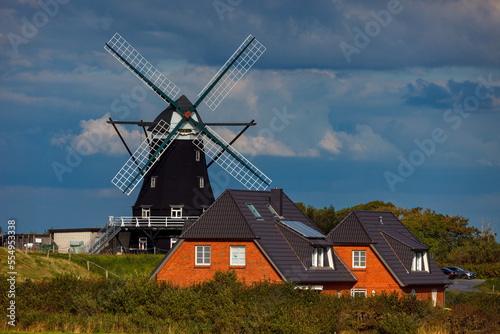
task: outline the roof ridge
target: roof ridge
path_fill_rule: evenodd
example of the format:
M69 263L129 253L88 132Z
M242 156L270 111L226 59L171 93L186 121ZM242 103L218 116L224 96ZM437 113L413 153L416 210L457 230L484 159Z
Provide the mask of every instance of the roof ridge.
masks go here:
M383 230L379 229L379 231L383 234L387 235L387 236L392 238L408 247L411 249L414 249L414 247L413 247L405 242L404 242L398 238L390 234Z

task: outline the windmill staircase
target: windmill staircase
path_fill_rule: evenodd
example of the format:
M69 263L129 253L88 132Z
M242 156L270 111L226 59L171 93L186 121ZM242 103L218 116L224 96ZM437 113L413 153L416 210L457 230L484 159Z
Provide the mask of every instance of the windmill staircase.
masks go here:
M96 254L114 237L119 233L122 228L120 224L116 224L115 222L110 219L110 222L103 227L93 238L89 240L85 246L85 252L88 254Z

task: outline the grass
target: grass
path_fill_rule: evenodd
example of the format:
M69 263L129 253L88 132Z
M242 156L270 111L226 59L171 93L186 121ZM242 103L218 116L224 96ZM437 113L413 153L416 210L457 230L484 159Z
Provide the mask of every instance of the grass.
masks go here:
M497 278L489 278L485 280L485 282L479 285L474 287L474 288L484 292L493 292L497 294L500 293L500 278L496 277Z
M22 251L16 250L15 255L15 270L17 273L17 279L21 281L28 279L37 280L48 278L63 274L69 274L84 278L96 277L96 274L84 270L80 264L68 261L68 256L62 257L58 257L50 256L47 258L46 254L36 253L26 253ZM8 249L6 248L0 247L0 273L5 273L11 271L8 267Z
M165 255L160 254L120 255L122 256L110 255L72 255L70 262L68 254L50 254L48 259L46 253L31 252L27 253L17 250L15 254L16 269L18 280L24 280L28 279L35 280L39 280L52 277L63 274L68 274L83 278L105 277L105 270L90 264L90 271L87 270L87 261L90 261L104 268L122 278L149 275L163 257ZM8 272L8 252L6 248L0 247L0 273L4 273Z

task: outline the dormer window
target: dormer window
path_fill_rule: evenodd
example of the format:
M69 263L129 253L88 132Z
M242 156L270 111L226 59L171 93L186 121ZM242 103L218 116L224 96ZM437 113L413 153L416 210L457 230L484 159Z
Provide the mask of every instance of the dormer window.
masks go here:
M312 258L312 267L329 267L333 269L334 269L333 257L332 250L331 248L327 248L315 247L314 249L313 247Z
M312 267L323 267L324 265L324 254L325 252L323 248L313 248L312 259Z
M429 272L428 255L429 254L425 251L415 251L414 254L412 262L412 271L420 271Z
M149 218L150 216L150 207L142 207L142 218Z

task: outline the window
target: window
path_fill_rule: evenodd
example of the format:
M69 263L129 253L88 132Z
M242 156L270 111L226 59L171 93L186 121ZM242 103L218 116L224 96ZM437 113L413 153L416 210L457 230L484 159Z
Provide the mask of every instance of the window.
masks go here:
M230 246L230 265L235 266L244 266L245 264L245 246L243 245L241 246Z
M150 216L150 208L148 207L143 207L142 210L142 218L149 218Z
M322 248L313 248L312 259L312 267L323 267L324 265L324 249Z
M272 214L275 216L278 216L279 217L278 213L276 211L270 204L266 204L266 205L271 213Z
M204 188L204 177L198 177L199 179L199 188Z
M142 250L147 250L147 238L145 237L140 237L139 240L139 249Z
M198 265L210 265L211 247L212 246L195 246L195 264Z
M354 297L360 296L365 297L367 296L367 290L365 289L352 289L351 292L351 296Z
M355 268L366 268L366 251L353 251L353 263L352 267Z
M196 161L200 161L200 157L201 157L200 151L196 150L195 153L195 159Z
M178 239L179 238L170 238L170 248L171 248L177 243Z
M248 208L249 208L254 215L255 217L260 218L261 218L261 215L260 214L253 205L252 203L247 203Z
M412 263L412 271L424 271L428 272L429 270L427 255L427 252L421 251L417 251L413 253L415 254L414 255Z
M182 216L182 207L171 207L171 217L174 218L181 218Z
M151 188L155 188L156 184L156 180L157 176L152 176L150 180L151 180L150 183L151 181L150 186Z

